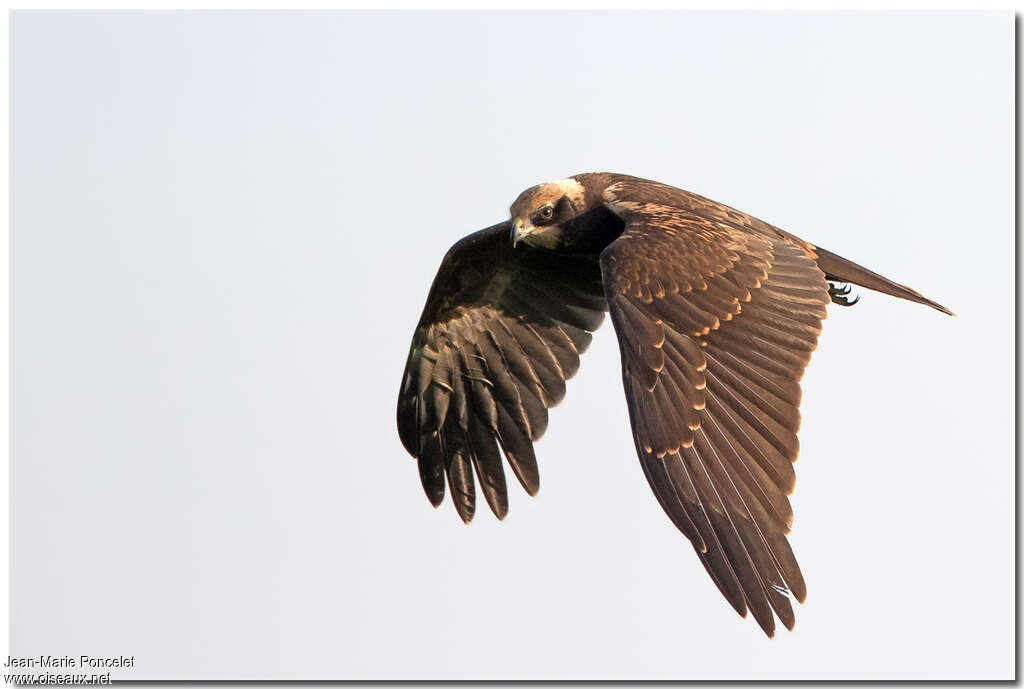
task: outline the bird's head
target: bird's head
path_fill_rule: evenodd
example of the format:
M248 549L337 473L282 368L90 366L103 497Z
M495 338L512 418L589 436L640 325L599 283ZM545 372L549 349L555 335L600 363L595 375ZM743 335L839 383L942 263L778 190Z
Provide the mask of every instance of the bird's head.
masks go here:
M585 193L583 185L576 178L567 178L537 185L522 192L511 206L511 240L514 246L520 241L535 246L551 249L558 247L560 243L562 224L574 218L585 210Z

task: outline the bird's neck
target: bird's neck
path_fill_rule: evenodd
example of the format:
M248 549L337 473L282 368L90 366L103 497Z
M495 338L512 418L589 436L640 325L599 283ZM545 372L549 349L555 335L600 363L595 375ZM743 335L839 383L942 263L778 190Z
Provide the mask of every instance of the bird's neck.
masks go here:
M560 251L582 254L598 255L613 241L621 235L624 230L624 222L603 205L598 205L562 224L559 236Z

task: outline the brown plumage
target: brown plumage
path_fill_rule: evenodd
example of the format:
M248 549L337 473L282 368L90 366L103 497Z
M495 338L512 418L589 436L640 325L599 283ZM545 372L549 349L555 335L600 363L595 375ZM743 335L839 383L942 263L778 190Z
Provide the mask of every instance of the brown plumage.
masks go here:
M539 476L533 444L547 428L547 410L564 399L566 381L577 372L580 358L608 310L619 340L624 386L637 453L646 478L663 510L689 540L718 589L742 616L749 610L767 635L774 634L775 615L791 630L795 621L790 598L803 602L807 589L786 537L794 518L788 497L796 484L793 465L798 453L800 381L814 351L828 303L850 304L838 283L852 283L952 313L914 291L752 217L689 192L647 180L609 173L590 173L529 188L513 203L511 220L475 233L456 243L442 261L414 336L399 394L397 419L401 441L418 462L423 487L435 507L443 501L446 482L458 515L468 523L476 508L476 481L491 511L500 519L508 512L507 489L501 454L530 496L539 489Z

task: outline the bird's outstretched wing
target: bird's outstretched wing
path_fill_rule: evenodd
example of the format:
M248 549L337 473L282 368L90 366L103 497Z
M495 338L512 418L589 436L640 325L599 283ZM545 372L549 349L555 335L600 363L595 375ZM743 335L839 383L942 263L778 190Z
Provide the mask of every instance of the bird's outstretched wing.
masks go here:
M544 433L548 420L547 409L564 399L566 381L578 371L580 354L589 346L592 332L601 324L606 308L597 258L552 253L520 243L514 249L509 237L510 223L506 222L475 233L456 243L446 255L435 278L414 336L400 389L397 412L399 434L406 449L417 459L424 491L436 507L444 498L446 477L457 513L468 523L475 511L474 469L487 503L498 518L503 518L509 507L499 445L520 483L531 496L539 489L539 476L532 443Z
M610 312L620 344L625 389L636 447L647 479L666 513L690 540L707 571L731 605L744 617L748 608L767 635L774 634L774 611L789 629L795 622L789 596L803 602L806 593L803 578L786 538L793 520L789 499L796 483L792 463L798 454L800 379L815 347L829 300L826 278L802 246L752 230L748 216L701 212L681 191L627 180L605 192L605 201L626 223L625 232L602 252L601 263Z

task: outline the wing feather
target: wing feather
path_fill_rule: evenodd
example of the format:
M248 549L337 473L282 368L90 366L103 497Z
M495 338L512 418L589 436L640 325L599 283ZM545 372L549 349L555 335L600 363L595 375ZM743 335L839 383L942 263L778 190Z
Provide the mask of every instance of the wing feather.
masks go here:
M508 492L501 460L501 453L528 494L536 494L540 483L533 444L547 429L548 409L564 399L566 381L579 369L579 358L591 342L590 332L600 326L606 307L597 257L561 255L523 245L512 247L506 222L468 236L453 246L442 262L413 337L397 403L397 423L402 444L417 459L422 483L430 502L436 506L444 500L446 485L457 513L467 523L474 516L477 485L494 515L502 519L508 512Z
M474 465L484 497L493 513L500 519L504 518L508 509L508 498L507 487L501 461L501 456L496 446L492 432L478 415L474 413L469 418L468 436Z

